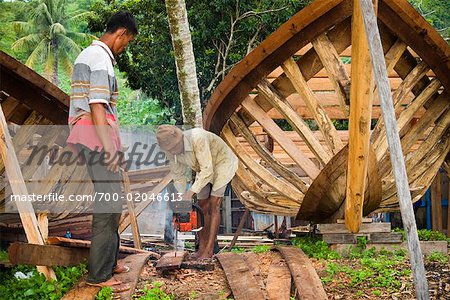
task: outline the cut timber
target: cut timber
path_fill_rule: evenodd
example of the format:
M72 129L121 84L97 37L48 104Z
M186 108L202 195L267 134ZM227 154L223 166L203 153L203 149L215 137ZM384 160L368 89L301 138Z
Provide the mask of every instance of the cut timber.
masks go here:
M347 172L346 194L345 207L345 223L350 232L357 233L361 225L361 221L363 216L363 203L365 195L366 182L369 157L371 115L373 100L374 82L367 39L364 29L363 17L359 0L354 0L353 5L352 28L352 62L351 69L352 81L350 95L349 142L349 152Z
M242 217L241 218L238 226L231 242L230 243L230 247L228 248L232 249L235 245L238 238L242 231L242 229L250 214L250 211L247 207Z
M383 222L384 223L362 223L359 233L367 233L384 232L389 233L391 230L391 223L387 223ZM348 233L348 231L345 226L344 224L317 224L317 229L320 234L339 233Z
M89 249L85 248L72 248L50 245L40 245L16 242L10 245L8 249L8 256L11 263L15 265L20 264L50 266L73 266L83 262L87 262L89 254Z
M160 271L164 271L174 269L179 269L184 259L188 254L186 251L173 251L163 255L158 261L157 265L156 266L156 270Z
M302 97L311 113L313 113L315 119L324 136L326 137L326 141L329 148L334 154L338 153L344 146L338 135L335 127L314 94L308 86L304 76L300 70L296 62L291 58L283 62L283 69L296 90Z
M95 300L97 295L101 288L99 287L91 286L86 284L86 277L84 277L79 280L77 284L64 295L61 299L62 300Z
M292 279L291 274L287 265L284 261L280 260L278 261L274 261L270 266L268 271L267 284L267 292L269 300L290 300L291 283Z
M256 282L254 277L251 271L246 263L241 256L236 253L229 252L231 253L224 253L217 255L217 257L225 273L228 282L233 293L234 299L239 300L246 300L265 299L263 291L260 287Z
M441 201L442 197L441 190L442 183L441 182L441 176L440 172L438 172L432 184L431 191L431 202L432 216L431 214L432 220L432 229L436 231L442 231L442 206Z
M133 237L133 241L134 247L138 249L142 249L142 247L137 218L134 205L133 202L128 199L128 195L131 194L130 181L128 174L125 170L122 170L123 185L124 187L125 199L127 203L128 215L131 225Z
M338 53L329 39L326 34L322 34L312 41L312 45L313 45L316 52L323 64L333 85L339 100L339 105L344 112L348 116L349 114L349 110L348 106L350 103L349 99L350 95L350 79Z
M264 294L264 299L267 299L266 287L265 286L263 276L262 276L258 260L258 255L252 252L242 253L242 257L245 262L250 270L251 270L252 274L254 277L256 282L263 292Z
M49 237L47 241L48 245L60 245L68 247L90 248L91 242L86 240L68 239L70 238L60 237ZM152 252L144 250L128 247L124 246L120 246L119 248L119 252L127 254L134 254L145 253L150 254L157 258L161 257L160 256L159 254Z
M310 261L300 248L292 247L278 247L275 248L281 253L287 264L291 272L298 295L299 298L303 300L317 300L328 299L327 295L324 289L321 281Z
M8 129L2 109L0 107L0 154L5 167L6 172L13 194L28 197L28 193L21 171L20 167ZM40 232L39 232L37 219L31 202L27 201L15 201L28 242L33 244L44 245L44 240ZM57 279L54 271L50 268L39 266L37 268L39 272L43 273L47 279Z

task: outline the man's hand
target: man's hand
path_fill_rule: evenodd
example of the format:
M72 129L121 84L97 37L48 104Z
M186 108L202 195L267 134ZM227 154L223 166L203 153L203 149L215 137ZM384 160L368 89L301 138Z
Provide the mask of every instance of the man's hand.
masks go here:
M104 149L105 155L105 162L107 165L106 169L112 172L118 172L121 166L122 160L122 158L121 153L115 150L110 150Z
M181 196L182 200L192 200L193 197L195 193L190 190L187 191Z

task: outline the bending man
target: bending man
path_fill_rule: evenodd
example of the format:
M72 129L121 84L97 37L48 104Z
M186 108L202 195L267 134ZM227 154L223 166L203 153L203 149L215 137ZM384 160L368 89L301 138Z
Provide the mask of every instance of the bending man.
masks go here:
M221 138L214 134L200 128L196 128L184 131L173 125L160 125L156 135L159 146L166 154L166 156L169 161L175 187L180 193L184 193L182 199L191 199L195 193L199 204L203 210L205 215L205 221L204 228L199 233L199 249L193 256L199 259L211 258L220 223L220 213L221 201L224 195L227 184L231 181L234 176L238 166L238 159L232 151ZM196 173L195 180L190 189L186 191L186 185L192 171Z

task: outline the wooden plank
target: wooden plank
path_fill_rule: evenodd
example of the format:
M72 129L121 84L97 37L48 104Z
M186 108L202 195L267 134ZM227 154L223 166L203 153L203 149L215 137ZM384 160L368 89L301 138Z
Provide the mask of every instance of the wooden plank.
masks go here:
M6 172L13 194L28 197L28 192L24 181L13 145L2 109L0 107L0 154L5 167ZM28 242L33 244L44 245L44 240L40 232L39 232L37 220L32 204L28 201L16 201L15 203L20 216L21 220ZM37 268L39 272L43 273L47 279L57 279L53 269L42 266L38 266Z
M390 232L391 230L391 223L387 222L383 222L381 223L362 223L359 233L364 233L385 232ZM317 224L317 228L320 234L341 233L348 233L348 231L345 226L344 224Z
M85 240L71 239L63 237L49 237L47 241L48 245L60 245L68 247L86 248L90 248L91 242L92 241ZM127 254L149 253L155 256L155 257L159 257L159 254L144 250L124 246L120 246L119 248L119 252Z
M244 260L236 253L229 252L231 253L226 253L218 254L217 257L224 271L233 294L234 299L239 300L247 300L264 299L264 293L255 281L255 279L251 271L248 267Z
M312 179L316 177L319 173L319 169L306 157L302 154L291 140L286 138L283 132L275 122L267 116L265 112L261 108L253 99L247 97L242 103L242 105L246 111L254 117L258 122L268 133L288 154L308 175Z
M51 245L40 245L16 242L10 245L8 249L8 256L11 263L15 265L20 264L50 266L74 266L87 261L89 254L89 249L85 248L73 248Z
M164 190L165 187L171 182L172 178L171 174L169 174L164 177L152 191L148 192L149 195L155 195L155 197ZM130 219L129 215L124 215L126 216L123 216L121 221L119 225L119 233L122 233L130 224ZM152 201L143 201L137 205L135 209L136 217L138 217L142 212Z
M442 196L441 189L442 191L441 184L441 176L440 172L437 172L436 176L431 186L431 192L432 224L432 229L438 231L442 231L442 206L441 202Z
M249 129L245 125L244 121L236 114L231 115L231 123L239 132L245 139L245 140L258 155L276 172L282 177L293 185L297 188L303 193L306 193L307 189L306 185L300 176L283 165L277 160L275 158L266 148L261 145Z
M363 215L363 203L365 194L366 180L370 142L370 133L371 113L373 101L374 81L372 68L370 63L370 57L366 35L364 29L364 25L359 0L354 0L353 5L352 28L352 65L351 69L352 79L350 94L351 101L350 106L349 131L349 152L347 172L346 194L345 207L345 224L349 231L355 233L359 232Z
M231 240L229 248L232 249L236 243L237 240L242 231L242 229L244 225L247 220L250 213L250 211L247 207L243 215L240 220L237 228L232 240Z
M125 200L127 202L128 216L130 220L131 227L133 236L133 241L134 247L138 249L142 249L142 246L141 241L137 219L133 202L129 200L127 195L131 194L130 181L128 175L128 173L124 170L122 170L123 186L124 186Z
M311 151L315 154L317 158L322 164L326 164L331 158L331 153L321 145L309 127L299 115L295 111L289 104L285 98L275 90L275 88L266 80L262 80L258 87L258 91L261 96L266 98L266 100L272 104L285 118L294 129L303 139L308 146Z
M264 283L264 279L262 274L261 271L258 260L258 255L252 252L247 252L242 254L242 257L245 262L250 270L257 284L261 289L264 295L264 299L267 299L266 285Z
M101 288L99 287L91 286L86 284L86 277L84 277L79 280L77 284L64 295L61 299L62 300L95 300L97 295Z
M161 271L165 271L175 269L179 269L184 259L188 254L186 251L173 251L163 255L158 261L156 266L156 270Z
M408 247L415 286L416 295L418 299L429 299L428 286L418 237L417 230L411 198L405 164L395 117L395 111L391 95L384 58L382 45L377 23L377 20L371 0L358 0L361 6L364 24L364 28L366 33L376 81L381 102L390 152L392 167L395 177L402 219L405 230L407 234Z
M328 38L326 34L322 34L312 41L312 44L323 65L327 72L329 78L333 85L335 90L338 97L339 105L346 115L349 115L349 109L348 105L350 104L350 79L344 66L341 60L339 55L331 42Z
M297 92L301 95L311 113L314 115L314 118L323 134L326 138L327 144L332 153L336 154L344 146L337 134L335 127L314 94L308 86L306 81L300 69L294 60L290 58L283 63L283 69L289 79Z
M130 271L125 273L115 274L113 277L125 284L129 284L130 288L129 290L119 293L114 293L114 298L125 299L133 299L132 295L134 294L135 290L143 269L147 262L152 256L148 254L136 254L132 255L129 255L117 262L121 264L129 267Z
M311 300L328 299L327 295L323 287L320 279L310 261L300 248L292 247L283 247L277 246L276 249L281 253L287 264L291 272L298 295L299 298L303 300Z
M291 283L292 279L289 269L284 261L273 261L269 268L267 280L267 292L269 300L290 300Z

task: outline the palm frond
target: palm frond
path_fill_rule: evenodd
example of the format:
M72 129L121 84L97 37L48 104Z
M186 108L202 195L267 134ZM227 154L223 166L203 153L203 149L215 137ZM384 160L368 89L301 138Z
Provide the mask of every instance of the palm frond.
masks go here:
M21 51L28 52L37 47L38 44L42 41L43 41L43 37L42 34L33 33L23 37L14 42L11 46L12 50L17 51Z
M18 21L16 21L11 23L13 30L19 35L23 35L29 33L33 29L33 25L28 22Z
M47 56L44 62L44 70L45 78L51 81L51 77L54 70L55 56L59 54L57 53L55 53L55 49L49 44L47 46Z
M31 68L38 62L45 60L47 55L47 44L45 40L42 40L36 47L32 53L30 55L27 60L25 64L29 67Z
M73 64L69 56L65 53L60 53L61 62L61 66L65 72L66 72L69 77L72 75L73 68Z
M93 35L85 33L74 32L72 31L68 31L66 34L67 38L68 37L78 44L82 44L86 42L90 42L95 39L97 39L97 37Z
M59 47L60 47L62 51L64 51L69 54L78 55L81 51L82 50L80 46L70 38L66 36L62 35L58 35L58 39Z

